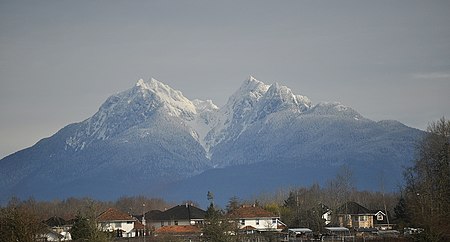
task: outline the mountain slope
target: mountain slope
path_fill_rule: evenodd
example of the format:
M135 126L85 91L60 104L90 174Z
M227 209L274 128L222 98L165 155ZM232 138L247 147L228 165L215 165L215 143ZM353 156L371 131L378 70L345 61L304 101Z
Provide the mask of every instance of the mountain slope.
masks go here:
M209 100L188 100L181 93L154 79L147 82L139 80L134 87L109 97L94 115L82 122L68 125L51 137L43 139L33 146L6 157L0 161L0 195L6 198L12 195L24 197L32 195L38 198L50 198L87 195L98 198L111 199L124 194L147 194L183 200L189 198L196 200L203 197L193 197L185 191L204 193L209 189L221 194L248 195L249 186L256 192L261 190L302 183L326 181L338 167L344 164L349 165L356 175L358 184L365 188L378 188L380 176L386 176L387 188L397 187L403 166L413 158L415 141L422 135L422 131L410 128L396 121L383 121L377 122L367 119L351 108L338 103L321 103L313 105L307 97L295 94L287 87L277 84L267 85L250 76L220 109Z
M5 196L15 195L20 196L50 197L74 195L89 195L105 197L113 197L121 193L126 194L136 189L134 184L149 184L160 185L197 174L210 166L204 150L196 138L193 131L186 123L194 120L197 111L195 105L176 91L153 79L149 82L138 81L135 87L110 97L92 117L80 123L68 125L51 137L42 140L32 147L18 152L1 160L0 193Z

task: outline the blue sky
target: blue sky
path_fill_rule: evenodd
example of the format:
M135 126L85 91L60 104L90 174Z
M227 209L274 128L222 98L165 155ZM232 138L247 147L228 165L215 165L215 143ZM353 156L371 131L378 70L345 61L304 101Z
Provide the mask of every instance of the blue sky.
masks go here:
M131 87L139 79L155 78L182 92L188 98L211 99L220 107L250 74L268 84L275 82L288 86L297 94L308 96L314 104L323 101L338 101L357 110L364 116L373 120L394 119L413 127L425 129L428 123L444 116L450 119L450 1L416 1L412 0L384 1L206 1L123 1L119 0L101 1L0 1L0 153L0 158L32 145L42 138L50 136L67 124L81 121L93 115L108 96Z

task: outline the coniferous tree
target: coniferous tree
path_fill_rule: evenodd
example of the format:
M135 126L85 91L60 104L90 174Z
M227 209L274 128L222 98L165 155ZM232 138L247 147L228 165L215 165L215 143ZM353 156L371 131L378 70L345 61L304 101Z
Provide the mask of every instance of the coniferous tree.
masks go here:
M227 242L232 241L233 237L229 235L229 231L233 231L232 223L229 222L225 217L223 211L216 208L212 202L211 202L206 212L205 221L206 222L204 230L204 234L208 241L223 242Z
M240 204L238 197L234 196L232 197L231 197L228 203L226 209L228 214L229 213L233 211L238 208L239 208Z
M102 242L106 242L108 237L107 233L100 230L97 224L95 217L95 213L91 213L84 215L79 212L76 217L73 226L71 230L72 239L77 240L83 241Z

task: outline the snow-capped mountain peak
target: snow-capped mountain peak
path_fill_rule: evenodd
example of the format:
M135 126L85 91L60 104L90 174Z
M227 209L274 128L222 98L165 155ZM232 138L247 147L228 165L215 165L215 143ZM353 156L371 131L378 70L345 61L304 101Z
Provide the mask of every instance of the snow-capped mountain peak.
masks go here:
M365 118L356 111L350 107L344 105L339 102L321 102L311 107L311 109L307 111L309 114L320 115L324 115L331 116L329 115L345 117L350 117L356 120L364 119Z
M73 136L69 137L66 141L66 148L70 147L76 150L83 149L95 140L104 140L117 135L123 131L144 122L150 117L157 112L163 113L167 115L177 117L187 121L194 120L197 113L196 106L179 91L173 89L163 83L152 78L147 82L142 79L138 80L133 88L127 90L110 97L103 103L98 112L88 119L82 122L81 126Z
M167 85L159 81L152 77L149 82L145 82L141 79L137 82L136 86L145 92L146 91L151 93L156 98L161 102L165 104L165 106L168 110L170 115L179 116L184 114L185 115L191 116L196 113L196 108L194 104L190 100L183 96L181 92L173 89Z
M84 121L75 134L67 139L66 144L76 150L83 148L96 140L106 140L134 126L141 124L157 113L180 119L179 123L204 149L209 157L211 148L224 141L237 139L241 134L256 122L262 121L272 115L283 111L297 115L304 113L309 113L346 116L351 115L357 119L362 117L353 110L338 103L321 103L312 107L310 100L305 96L294 94L291 89L276 82L270 86L250 76L230 98L225 106L219 109L211 100L203 101L198 99L191 101L179 91L153 78L147 81L139 79L133 88L109 97L94 116Z
M284 110L290 110L295 113L301 113L309 109L311 105L311 102L306 96L296 95L290 89L277 83L271 85L267 85L251 76L250 76L230 98L225 106L218 111L217 124L208 134L205 138L208 147L213 147L222 142L228 140L233 140L237 138L250 126L255 122L263 119L269 115Z
M249 76L249 78L245 80L241 86L238 90L234 95L240 95L248 93L264 93L268 90L269 86L258 80L252 76Z
M280 85L276 82L275 83L271 85L266 94L264 97L266 99L277 99L281 102L291 105L293 105L303 110L307 109L311 106L311 102L309 98L305 96L299 95L295 95L290 88Z
M63 196L79 196L95 194L108 200L112 194L127 194L141 191L135 188L138 183L151 193L167 195L171 193L181 196L173 200L180 200L192 195L193 190L199 191L196 196L213 187L229 197L235 194L236 189L230 192L230 182L242 194L248 196L250 189L255 192L293 184L316 182L318 176L324 181L332 178L337 165L350 165L362 181L375 188L374 182L382 172L392 179L386 184L399 184L394 178L399 176L406 161L413 159L414 146L424 133L393 121L376 122L364 118L351 108L338 103L320 103L313 106L307 97L295 94L292 90L277 83L267 85L250 76L220 110L211 100L203 101L186 99L181 93L154 79L146 81L140 79L129 89L109 97L94 115L82 122L68 125L51 137L43 139L33 146L2 159L0 174L0 198L16 195L45 198ZM214 167L225 168L210 170Z

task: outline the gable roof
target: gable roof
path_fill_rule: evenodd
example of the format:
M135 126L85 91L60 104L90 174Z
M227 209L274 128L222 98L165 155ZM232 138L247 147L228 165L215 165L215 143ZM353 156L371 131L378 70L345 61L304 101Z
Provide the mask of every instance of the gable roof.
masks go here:
M108 208L108 209L100 214L96 219L100 222L113 221L135 221L135 219L130 215L117 209L113 208Z
M63 218L56 216L50 218L45 221L44 220L44 225L45 224L50 227L60 227L66 225L67 223Z
M135 221L134 222L134 229L137 230L142 230L146 227L139 221L137 220Z
M344 204L336 210L336 214L351 214L355 215L360 214L373 214L373 212L372 212L368 209L355 202L348 202Z
M159 214L163 213L162 211L158 210L152 210L145 213L145 218L147 221L150 220L155 220L153 219L158 218ZM140 221L141 220L142 220L142 215L138 217ZM136 215L135 217L137 217Z
M244 227L239 230L249 231L252 231L257 230L255 227L248 225Z
M256 206L242 206L230 212L228 215L231 218L269 218L279 217L272 213L260 207Z
M205 218L206 213L207 212L203 210L194 206L188 204L186 205L178 205L174 207L163 212L158 212L154 210L149 212L145 215L148 220L153 221L161 221L180 220L203 219Z

